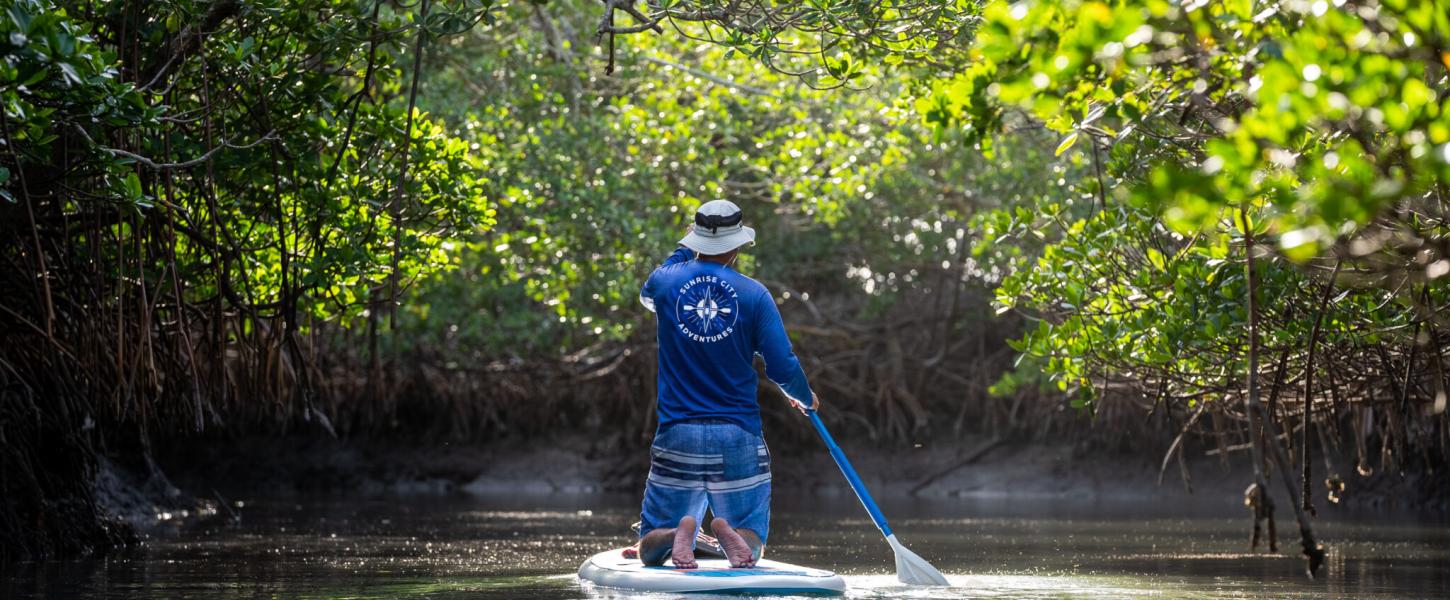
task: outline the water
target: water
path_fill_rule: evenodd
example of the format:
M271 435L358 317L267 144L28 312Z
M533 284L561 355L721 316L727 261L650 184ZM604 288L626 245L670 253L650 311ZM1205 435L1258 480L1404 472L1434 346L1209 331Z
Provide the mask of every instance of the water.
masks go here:
M900 539L949 575L953 589L908 589L895 582L890 551L851 499L776 498L770 558L831 569L846 575L849 598L1216 598L1272 595L1276 597L1415 598L1450 597L1450 531L1444 519L1327 514L1318 522L1321 537L1329 541L1329 562L1317 581L1305 578L1292 519L1281 521L1281 555L1246 554L1248 517L1225 507L1164 506L1160 504L1091 506L1016 501L887 503ZM636 498L597 495L499 498L410 496L254 499L246 502L237 524L222 516L176 525L152 534L145 548L109 558L13 566L0 578L0 598L257 597L314 598L470 598L575 599L640 597L581 584L573 574L585 557L626 542L625 529L635 518Z

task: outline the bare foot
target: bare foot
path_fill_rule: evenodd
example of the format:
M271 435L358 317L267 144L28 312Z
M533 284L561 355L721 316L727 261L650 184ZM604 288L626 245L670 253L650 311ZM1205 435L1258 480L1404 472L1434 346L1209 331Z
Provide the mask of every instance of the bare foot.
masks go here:
M715 518L712 522L712 528L732 567L739 568L746 568L753 567L756 562L751 548L743 537L723 519Z
M675 531L673 545L671 551L671 560L676 568L685 569L693 569L698 567L693 550L696 533L696 523L693 517L687 516L681 519Z

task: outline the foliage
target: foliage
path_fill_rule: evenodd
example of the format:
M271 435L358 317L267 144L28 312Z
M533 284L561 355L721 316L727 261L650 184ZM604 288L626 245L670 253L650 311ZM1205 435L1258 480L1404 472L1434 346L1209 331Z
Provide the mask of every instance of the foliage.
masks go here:
M980 2L968 0L812 0L808 2L747 3L721 0L673 0L648 3L648 11L637 11L630 1L608 0L596 30L601 34L610 34L610 71L613 67L613 33L628 34L653 31L726 48L725 59L738 53L775 72L797 77L815 89L863 86L872 58L888 65L933 64L937 56L967 47L980 15ZM627 13L632 23L615 22L624 18L616 13Z
M1278 244L1278 257L1324 269L1343 259L1348 273L1333 284L1384 289L1359 291L1328 320L1331 343L1336 330L1395 331L1408 318L1386 297L1429 313L1444 302L1444 286L1424 287L1447 270L1444 182L1450 174L1450 118L1431 88L1445 88L1446 12L1428 3L1334 6L1321 2L1256 7L1252 3L1025 3L989 5L968 69L934 85L934 95L922 100L927 120L986 138L994 132L981 124L1000 122L1020 109L1063 136L1056 153L1091 161L1096 175L1082 180L1068 195L1108 202L1104 211L1058 221L1059 241L997 290L1002 305L1030 308L1046 318L1020 347L1041 357L1064 389L1109 376L1137 379L1150 390L1164 382L1175 395L1195 398L1205 390L1226 391L1241 368L1241 346L1224 340L1243 340L1245 281L1231 259L1241 232L1235 218L1245 210L1257 234ZM1301 273L1272 267L1261 282L1265 296L1301 306L1270 303L1279 314L1274 344L1307 339L1318 288ZM1154 368L1172 372L1171 378L1146 377ZM1379 308L1356 313L1355 305Z
M332 431L314 405L323 384L311 339L318 327L382 308L413 279L448 267L447 239L492 223L481 174L467 144L416 108L406 58L488 15L477 0L402 8L386 2L179 0L142 3L9 0L0 4L0 88L4 149L0 157L0 257L0 364L0 416L4 421L4 494L29 499L0 513L0 532L18 541L0 559L104 542L104 534L30 529L61 507L93 507L88 484L94 449L138 437L144 449L149 430L191 429L260 418L288 424L299 415ZM57 522L98 526L93 515Z
M832 314L848 320L887 309L899 295L943 290L948 277L981 283L995 276L965 255L969 221L980 207L1004 205L1043 185L1030 167L1048 158L1041 139L1013 145L994 163L955 151L912 117L906 86L878 70L863 71L857 80L871 87L860 91L820 91L721 47L697 45L675 36L636 37L620 48L615 76L601 76L601 49L586 49L592 17L522 6L499 20L518 23L533 17L538 26L527 35L510 28L481 28L438 52L438 73L425 83L423 98L461 135L473 140L493 175L489 195L498 198L499 227L470 241L459 272L428 283L404 310L418 320L404 325L406 339L432 340L462 356L535 355L574 350L599 340L626 340L647 315L634 304L640 281L675 244L691 211L701 202L724 196L741 203L760 234L760 248L745 255L742 267L771 283L785 299L837 294L877 300Z
M1010 272L995 292L999 314L1017 310L1038 324L1015 343L1021 367L992 386L995 393L1015 392L1044 375L1096 416L1112 403L1185 419L1163 462L1183 453L1183 435L1207 429L1198 420L1208 411L1218 449L1226 453L1228 435L1250 440L1257 489L1266 493L1265 462L1302 473L1298 488L1285 477L1311 576L1326 556L1311 529L1313 433L1347 424L1355 435L1359 474L1371 473L1366 440L1378 436L1382 467L1443 465L1446 449L1445 305L1450 301L1450 211L1445 194L1450 172L1450 12L1439 2L1171 2L1166 0L987 3L969 49L941 48L913 72L916 110L939 134L968 142L989 158L1006 133L1039 124L1060 135L1054 153L1081 176L1057 180L1060 189L976 218L979 231L1001 234L976 240L971 252L996 256ZM1334 502L1344 482L1333 472L1325 483ZM1272 501L1265 497L1255 510L1272 518ZM1266 409L1259 401L1260 380L1268 382ZM1001 252L1003 241L1023 251ZM1277 356L1260 362L1261 349ZM1227 432L1226 419L1243 426Z
M85 489L46 488L44 481L84 481L94 448L114 439L251 422L345 434L425 424L417 434L528 431L576 418L568 408L601 406L582 422L603 430L648 423L649 316L634 304L639 282L673 246L696 205L721 196L740 202L761 238L738 267L766 283L782 305L809 373L832 395L832 417L886 440L922 439L936 422L1051 432L1058 399L1019 405L1045 383L1104 420L1117 404L1121 431L1137 431L1143 411L1159 412L1224 444L1245 416L1235 399L1260 327L1275 422L1352 428L1362 468L1370 468L1364 438L1379 436L1383 465L1445 444L1443 333L1450 257L1446 180L1450 178L1450 11L1440 2L980 2L953 0L751 3L705 1L597 2L173 0L150 2L7 0L0 2L0 229L0 401L6 474L0 491L40 501L0 516L6 534L59 505L88 507ZM34 451L45 440L65 439L69 475L40 479ZM1003 340L1014 335L1020 368L1004 376ZM1249 252L1261 268L1252 282L1242 268ZM13 551L41 554L59 546L36 543Z

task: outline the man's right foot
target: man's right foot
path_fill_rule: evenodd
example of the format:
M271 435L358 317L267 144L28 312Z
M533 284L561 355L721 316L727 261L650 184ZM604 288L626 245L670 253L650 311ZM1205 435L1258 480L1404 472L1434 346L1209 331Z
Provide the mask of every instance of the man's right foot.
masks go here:
M735 568L746 568L753 567L756 562L753 552L744 538L723 519L715 518L712 522L711 527L719 541L731 566Z
M694 517L686 516L681 519L675 532L671 553L671 560L676 568L687 569L693 569L698 567L694 554L694 546L696 534L696 523Z

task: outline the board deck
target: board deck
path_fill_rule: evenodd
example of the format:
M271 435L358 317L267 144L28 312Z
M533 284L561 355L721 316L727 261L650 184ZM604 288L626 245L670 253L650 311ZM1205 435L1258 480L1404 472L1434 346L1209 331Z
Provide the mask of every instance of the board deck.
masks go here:
M725 559L696 558L700 567L693 569L677 569L667 565L654 567L643 565L636 557L626 556L626 548L602 552L591 557L580 568L579 577L600 586L631 590L676 593L704 592L714 593L788 594L841 595L845 590L845 581L833 572L762 559L752 568L731 568Z

